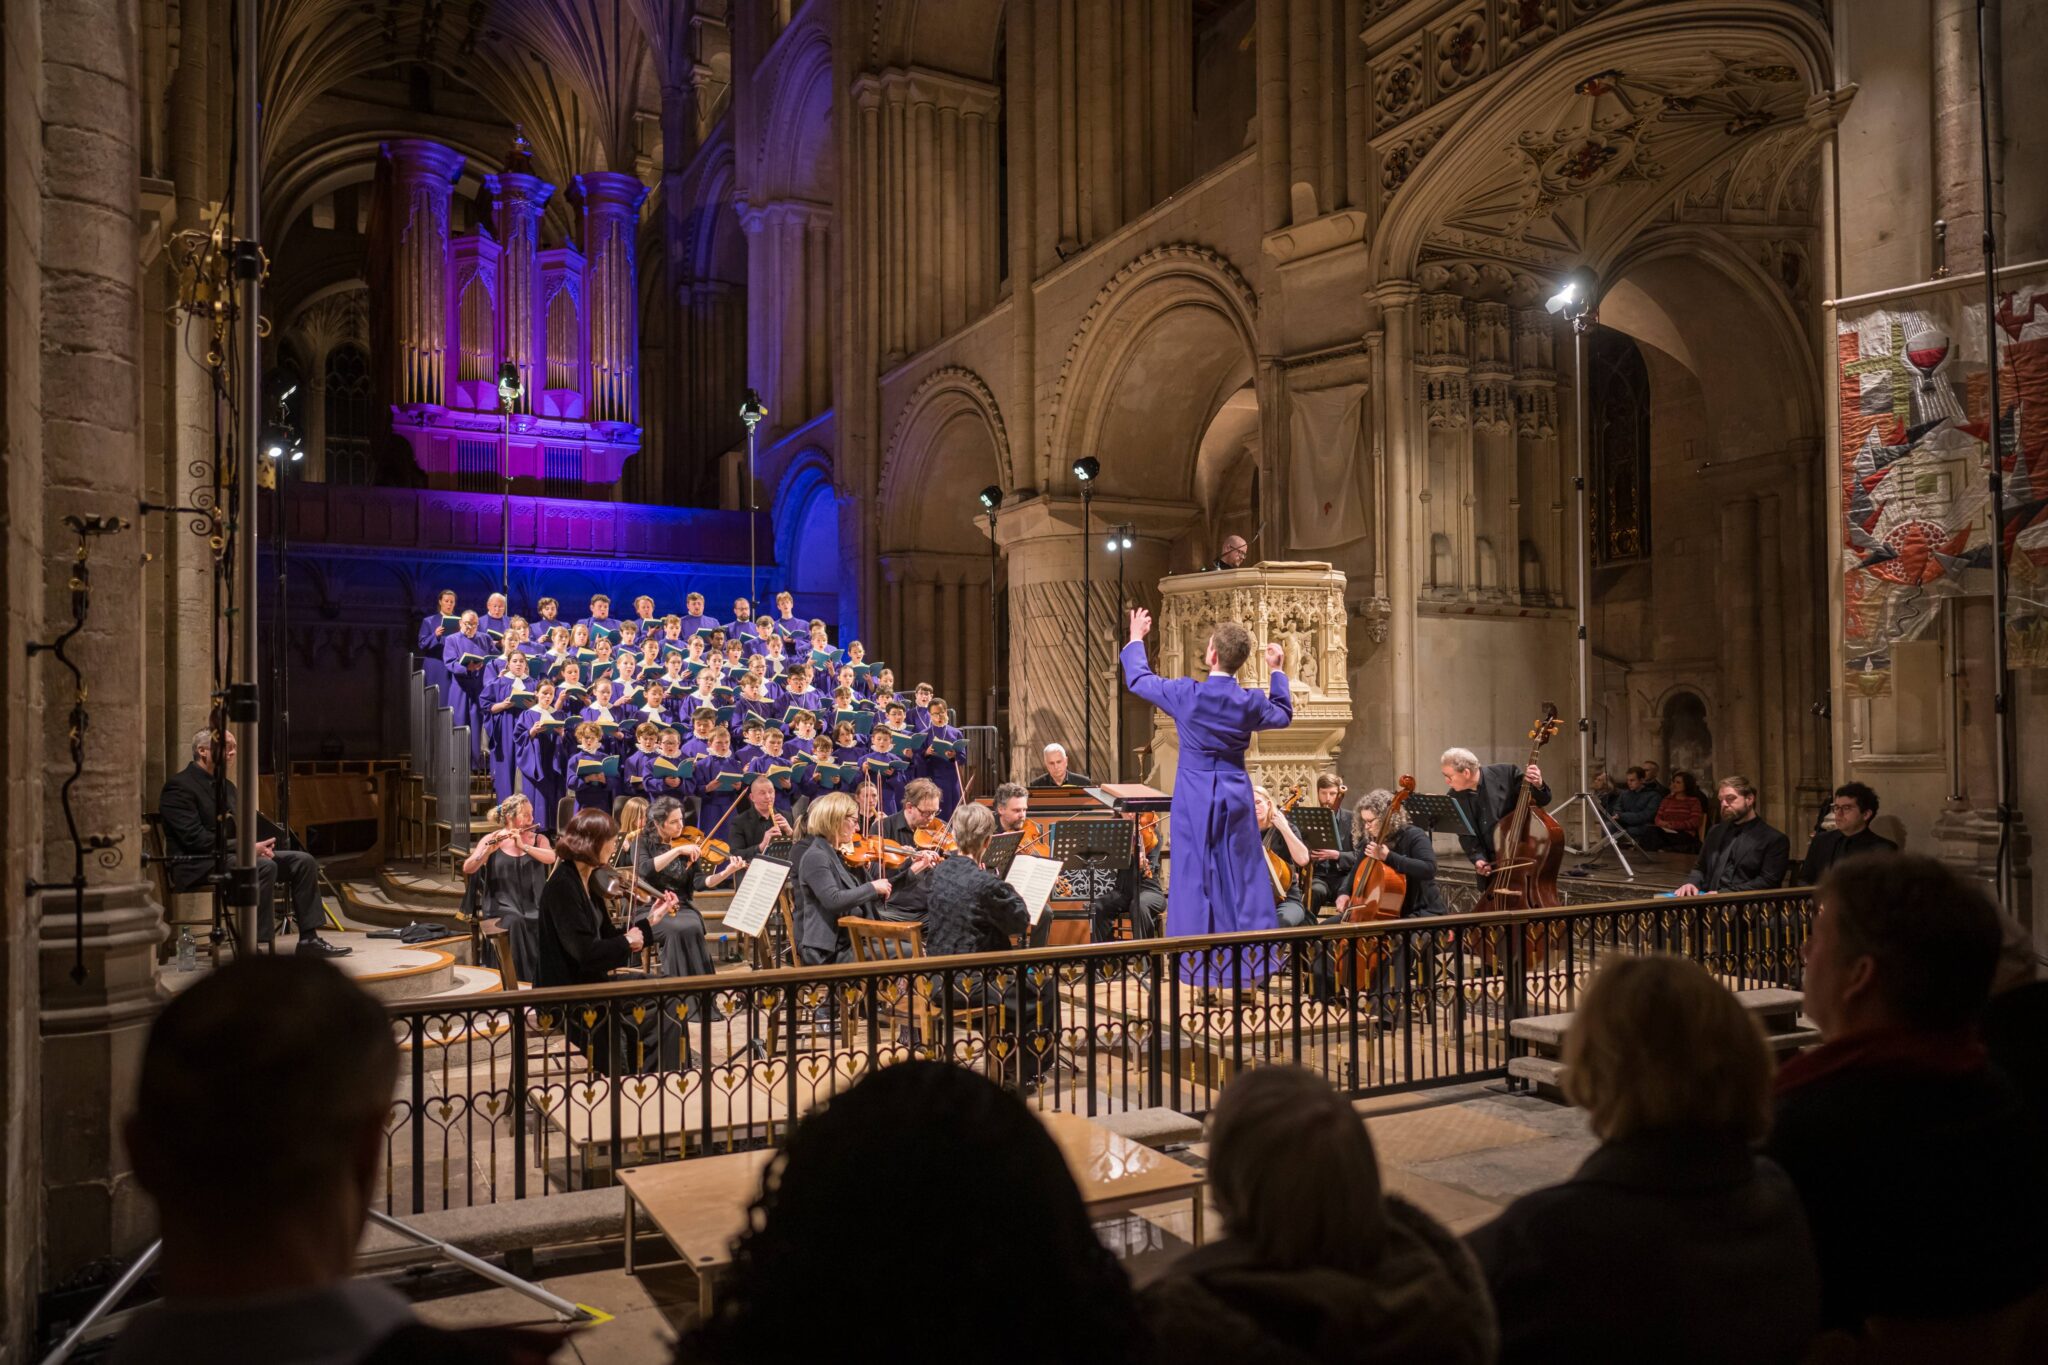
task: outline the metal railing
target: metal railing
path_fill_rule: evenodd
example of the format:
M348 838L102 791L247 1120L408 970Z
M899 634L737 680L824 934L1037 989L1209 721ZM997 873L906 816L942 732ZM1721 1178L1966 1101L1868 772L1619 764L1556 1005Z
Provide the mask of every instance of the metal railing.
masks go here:
M1281 1061L1313 1068L1354 1097L1506 1076L1512 1019L1571 1010L1590 972L1609 955L1669 950L1698 960L1732 988L1798 985L1812 909L1807 891L1608 903L1535 912L1405 919L1368 925L1323 924L1262 934L1130 941L899 962L750 971L686 979L622 979L605 984L390 1005L407 1064L388 1127L383 1207L404 1214L600 1185L622 1166L772 1145L796 1117L874 1068L914 1057L952 1061L1026 1090L1030 1104L1092 1116L1158 1106L1203 1115L1226 1080L1242 1068Z

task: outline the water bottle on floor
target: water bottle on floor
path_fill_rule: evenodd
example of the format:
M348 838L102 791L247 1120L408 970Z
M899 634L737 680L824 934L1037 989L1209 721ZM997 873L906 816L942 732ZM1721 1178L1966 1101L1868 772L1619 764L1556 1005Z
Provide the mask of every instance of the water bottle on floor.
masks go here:
M196 944L190 929L181 930L176 951L176 969L181 972L190 972L196 970Z

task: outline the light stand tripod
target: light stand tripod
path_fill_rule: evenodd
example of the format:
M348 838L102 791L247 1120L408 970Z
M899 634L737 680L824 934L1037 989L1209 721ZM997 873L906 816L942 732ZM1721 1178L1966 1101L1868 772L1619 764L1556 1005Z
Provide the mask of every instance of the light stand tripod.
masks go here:
M1562 313L1572 321L1574 337L1575 488L1577 512L1576 619L1579 789L1550 813L1556 818L1575 805L1579 808L1581 830L1577 852L1597 862L1597 849L1611 848L1631 881L1636 874L1621 846L1623 840L1636 843L1617 826L1590 790L1591 746L1590 686L1591 656L1588 622L1590 581L1588 462L1588 380L1586 372L1586 334L1597 321L1596 285L1587 272L1574 272L1546 305L1552 315ZM1596 846L1591 831L1596 823L1601 833Z

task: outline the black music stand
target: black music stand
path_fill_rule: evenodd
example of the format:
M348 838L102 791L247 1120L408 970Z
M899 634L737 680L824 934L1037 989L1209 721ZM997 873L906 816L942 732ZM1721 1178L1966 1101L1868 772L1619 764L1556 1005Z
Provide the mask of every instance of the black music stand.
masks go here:
M1464 834L1469 832L1450 795L1423 794L1418 792L1409 794L1402 808L1412 825L1431 833Z
M1049 855L1063 864L1050 900L1080 904L1090 911L1104 895L1115 893L1123 876L1134 870L1136 859L1136 827L1133 822L1116 817L1096 818L1067 817L1052 828ZM1049 911L1032 937L1032 946L1041 946L1054 918Z
M1006 877L1024 837L1023 831L998 834L992 837L983 858L984 867L999 877Z
M1339 845L1336 818L1337 813L1325 807L1316 806L1304 808L1298 807L1285 812L1290 824L1310 851L1325 850L1338 851Z

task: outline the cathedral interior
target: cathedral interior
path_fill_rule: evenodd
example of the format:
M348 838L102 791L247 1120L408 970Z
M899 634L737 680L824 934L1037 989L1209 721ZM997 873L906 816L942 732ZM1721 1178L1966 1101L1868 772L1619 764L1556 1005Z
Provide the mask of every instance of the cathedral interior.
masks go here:
M1560 797L1647 759L1706 778L1745 774L1796 855L1840 782L1879 789L1886 836L1984 879L2048 953L2048 907L2027 846L2048 808L2048 521L2034 464L2048 440L2048 4L1999 0L1983 68L1973 0L262 0L255 61L261 132L243 136L237 0L20 0L0 24L5 605L0 1076L7 1111L0 1360L28 1359L40 1302L134 1252L149 1224L118 1135L171 940L142 822L213 712L242 613L216 573L249 409L281 435L242 533L257 540L261 693L298 703L257 730L263 773L370 771L407 753L414 633L439 596L586 599L772 597L952 700L958 725L994 728L1006 777L1059 741L1095 776L1145 782L1171 770L1147 707L1119 686L1120 617L1242 535L1254 565L1327 564L1342 591L1275 605L1301 690L1347 705L1280 781L1333 769L1357 792L1435 767L1449 746L1518 761L1543 702L1559 704L1567 733L1548 759ZM262 250L260 374L234 352L234 242ZM1986 427L1986 236L1995 241L2004 411ZM1886 464L1946 415L1948 464L1901 489ZM1984 491L1987 429L2008 452L2003 510ZM1553 306L1572 281L1589 311Z

